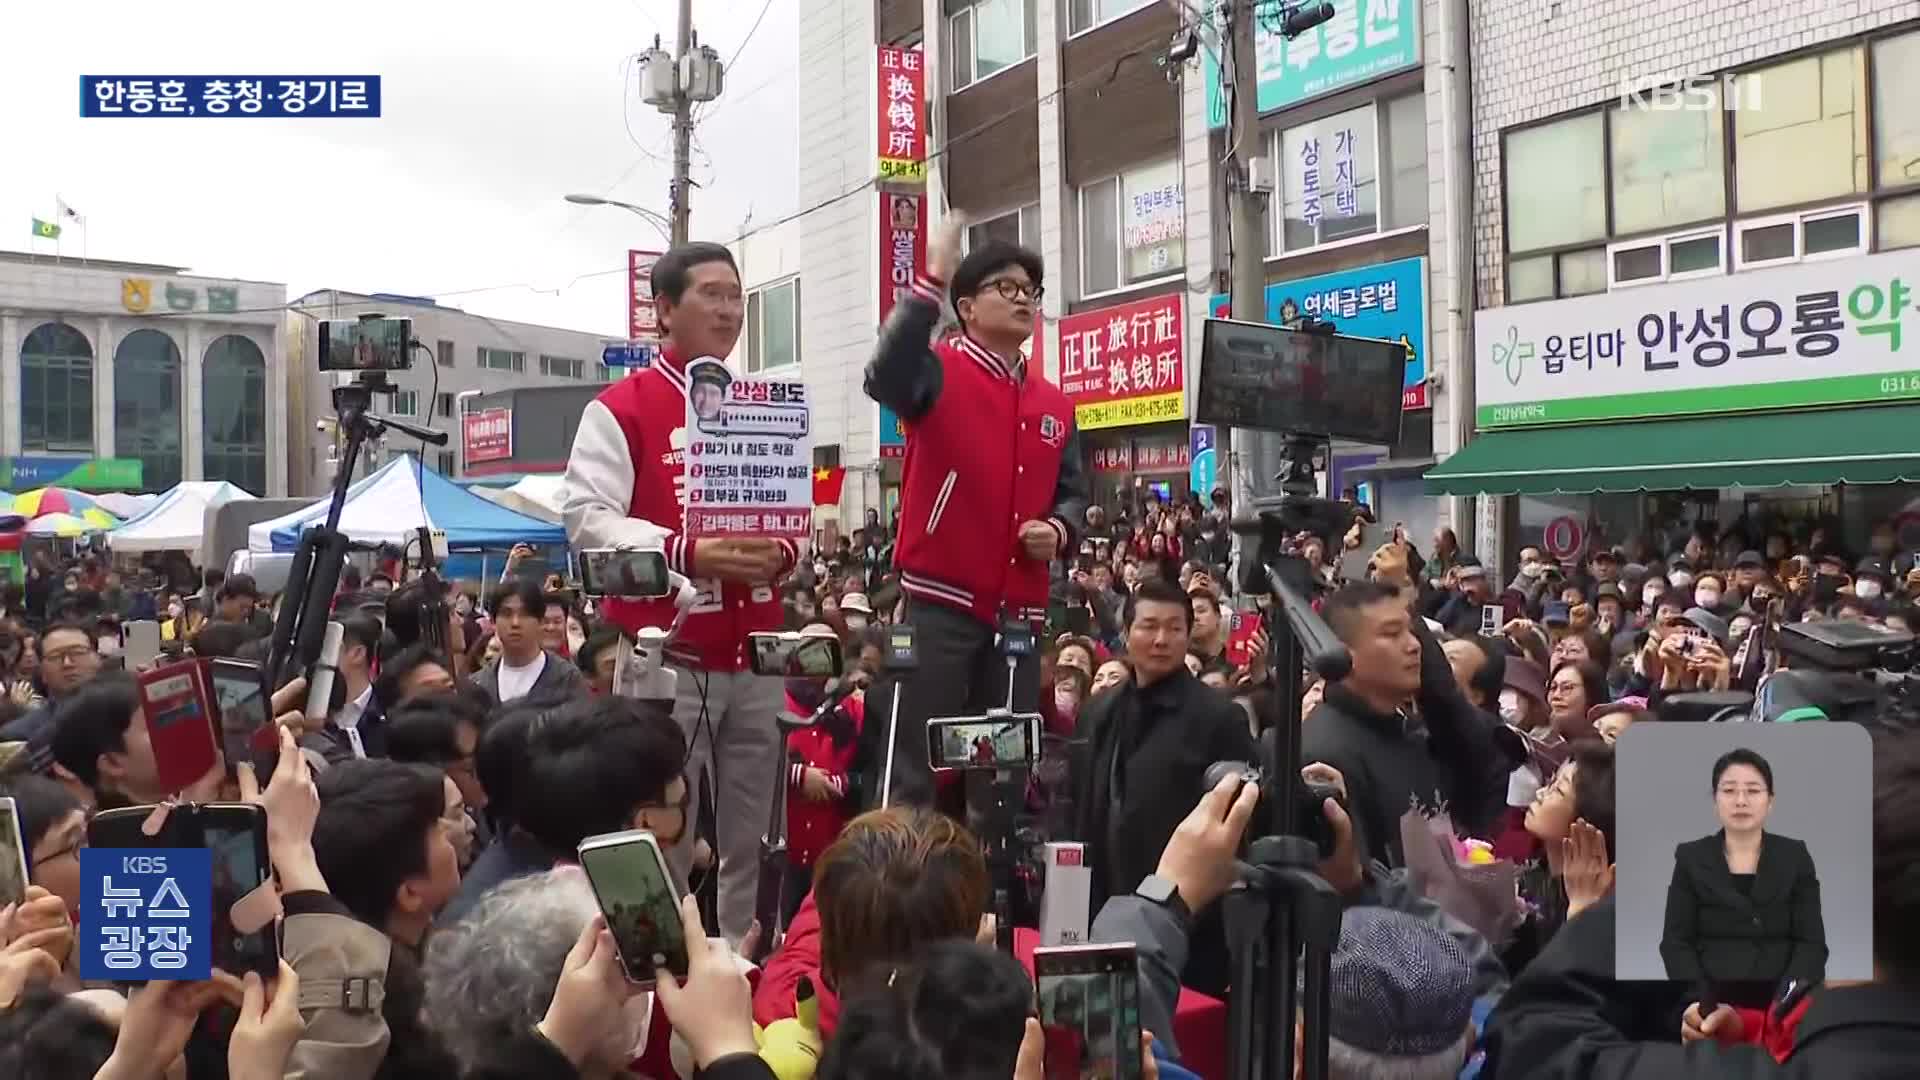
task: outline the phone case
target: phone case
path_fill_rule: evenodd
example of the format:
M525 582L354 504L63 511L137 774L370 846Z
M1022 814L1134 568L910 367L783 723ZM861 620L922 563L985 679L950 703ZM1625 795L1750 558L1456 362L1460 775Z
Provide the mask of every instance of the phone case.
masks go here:
M139 696L160 783L165 791L178 792L206 776L219 762L217 721L201 660L189 659L167 664L137 675Z

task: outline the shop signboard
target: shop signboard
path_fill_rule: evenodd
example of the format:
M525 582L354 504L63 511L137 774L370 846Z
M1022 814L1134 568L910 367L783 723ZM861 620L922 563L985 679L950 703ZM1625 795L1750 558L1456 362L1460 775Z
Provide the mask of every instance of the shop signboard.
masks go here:
M139 491L143 485L143 463L138 459L43 456L16 456L0 459L0 489L17 493L38 487L57 486L83 491Z
M1184 387L1183 293L1169 293L1064 316L1060 321L1060 364L1058 385L1075 404L1076 424L1082 431L1183 419L1186 415Z
M629 250L628 274L629 280L628 340L630 344L657 347L660 341L658 316L653 293L651 275L653 265L663 253L653 251Z
M879 196L879 217L880 269L878 322L883 325L895 306L909 290L917 273L924 267L927 232L927 215L924 195L883 191ZM876 405L878 412L876 425L878 457L899 458L905 455L905 433L899 417L884 405Z
M1196 424L1191 426L1189 434L1190 478L1191 490L1206 498L1217 485L1218 429L1212 425Z
M1333 18L1287 42L1280 34L1277 20L1261 15L1254 35L1257 77L1257 109L1262 115L1416 66L1421 58L1420 0L1332 0ZM1216 50L1207 49L1202 60L1210 127L1225 127L1226 111L1221 69Z
M1399 341L1408 348L1408 359L1402 395L1402 409L1430 408L1427 380L1428 337L1425 301L1426 261L1422 256L1274 283L1266 291L1266 320L1284 326L1306 317L1332 322L1337 332L1349 336ZM1229 297L1215 294L1210 306L1216 317L1231 318Z
M913 183L925 182L926 137L924 125L925 67L920 49L882 46L877 49L878 175L884 180Z
M1476 426L1486 429L1713 413L1920 400L1920 342L1913 353L1904 352L1903 330L1912 325L1920 333L1913 289L1920 285L1920 249L1737 273L1559 301L1481 310L1475 317Z
M467 413L462 418L463 461L474 464L509 459L513 456L513 435L512 412L511 408L489 408Z

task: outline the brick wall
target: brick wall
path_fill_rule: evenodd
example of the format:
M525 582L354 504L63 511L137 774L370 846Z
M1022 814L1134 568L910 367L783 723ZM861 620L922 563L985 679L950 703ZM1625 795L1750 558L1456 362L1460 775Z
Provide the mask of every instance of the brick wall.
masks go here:
M1473 114L1474 230L1479 308L1504 303L1500 143L1502 130L1617 97L1624 72L1641 87L1675 79L1710 74L1780 54L1850 37L1920 16L1920 0L1478 0L1471 4L1471 73Z

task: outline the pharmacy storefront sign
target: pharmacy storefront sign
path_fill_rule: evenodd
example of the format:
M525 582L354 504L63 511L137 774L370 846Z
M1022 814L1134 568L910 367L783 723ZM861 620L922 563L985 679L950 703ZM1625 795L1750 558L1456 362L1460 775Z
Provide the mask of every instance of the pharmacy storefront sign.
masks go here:
M1920 401L1920 319L1914 312L1920 280L1920 250L1903 251L1762 270L1559 301L1510 306L1478 312L1475 319L1476 412L1479 429L1900 401Z

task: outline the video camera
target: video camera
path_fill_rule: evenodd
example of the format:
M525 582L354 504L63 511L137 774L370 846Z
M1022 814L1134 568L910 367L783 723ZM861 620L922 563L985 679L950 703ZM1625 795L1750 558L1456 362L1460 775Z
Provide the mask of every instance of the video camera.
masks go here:
M1274 478L1281 483L1282 493L1277 506L1259 510L1255 515L1236 518L1228 526L1240 539L1239 577L1235 585L1243 595L1269 595L1268 570L1274 570L1295 589L1311 596L1321 583L1299 546L1301 536L1317 537L1328 551L1337 550L1353 522L1356 509L1352 504L1319 497L1314 462L1320 445L1310 437L1290 436L1281 457L1281 472Z

